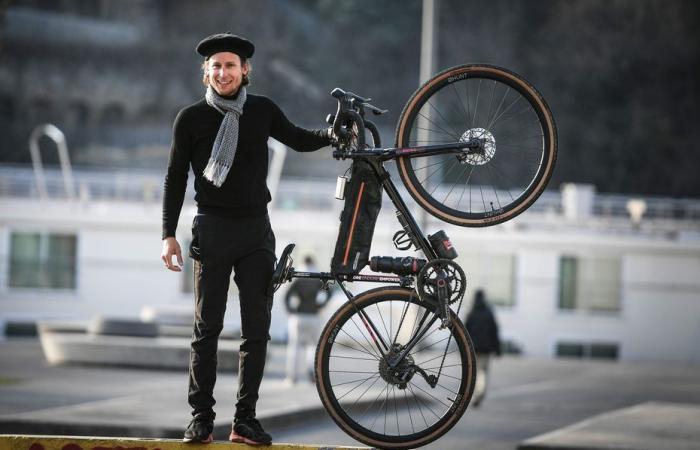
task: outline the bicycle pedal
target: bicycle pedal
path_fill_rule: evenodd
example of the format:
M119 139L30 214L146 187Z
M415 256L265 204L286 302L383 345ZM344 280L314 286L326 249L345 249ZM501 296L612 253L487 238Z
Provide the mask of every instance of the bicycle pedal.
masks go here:
M271 279L271 283L273 290L277 290L281 284L289 280L291 272L289 269L293 261L291 258L291 254L295 246L293 243L287 245L277 261L277 263Z

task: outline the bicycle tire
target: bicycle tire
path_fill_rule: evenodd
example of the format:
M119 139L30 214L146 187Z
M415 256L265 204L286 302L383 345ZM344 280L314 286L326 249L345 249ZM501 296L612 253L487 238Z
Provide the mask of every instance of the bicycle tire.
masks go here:
M447 69L424 83L411 97L402 111L396 130L395 139L397 147L411 147L480 138L484 144L480 154L449 154L429 157L431 162L426 162L426 157L408 155L397 158L397 164L402 181L411 195L421 207L437 218L456 225L471 227L491 226L514 218L532 205L544 190L553 172L557 154L556 126L550 109L541 94L525 79L512 71L491 65L472 64ZM472 190L481 194L473 201ZM439 171L439 178L429 181ZM480 91L486 82L485 92ZM452 170L458 166L457 174Z
M448 432L459 420L467 408L473 392L476 369L476 360L471 340L461 320L452 312L450 328L438 330L439 319L430 331L430 340L422 341L409 354L413 362L435 375L437 371L443 344L445 347L437 385L432 391L425 388L429 384L417 372L402 390L381 376L382 364L376 355L367 355L367 344L360 325L359 310L364 311L377 320L379 333L395 337L389 340L398 343L409 338L405 334L413 317L411 334L415 332L417 314L435 314L436 305L420 299L413 290L396 287L381 287L360 294L337 310L326 325L319 340L314 365L318 392L325 409L340 428L354 439L371 446L384 449L408 449L428 444ZM347 377L366 377L362 369L374 371L373 382L357 380L346 382ZM374 423L370 426L371 419L381 417L383 404L384 430L374 430ZM387 385L382 390L379 385L361 404L362 397L373 388L377 380ZM372 410L372 415L362 420L383 394L384 402ZM370 405L366 405L379 389L379 394ZM424 427L416 430L416 423L425 422ZM387 430L387 416L395 412L391 419ZM361 416L355 415L361 408L365 410ZM437 418L428 423L426 416ZM351 333L358 337L353 344ZM402 433L400 421L406 425ZM449 385L449 389L442 385L442 380ZM425 405L432 405L439 413ZM404 319L394 322L400 316Z

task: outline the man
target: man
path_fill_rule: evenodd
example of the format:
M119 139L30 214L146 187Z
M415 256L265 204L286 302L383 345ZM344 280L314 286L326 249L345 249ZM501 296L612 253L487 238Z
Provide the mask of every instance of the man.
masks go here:
M297 278L290 286L285 297L285 303L288 314L288 336L286 370L286 381L290 384L296 384L304 373L308 374L310 381L314 380L312 365L314 348L317 342L320 332L320 321L318 314L330 299L330 290L322 290L320 280L312 279ZM303 271L312 272L317 272L312 256L305 256Z
M475 292L473 305L466 319L465 324L473 343L477 361L477 374L473 398L471 405L477 408L485 398L488 382L488 373L490 354L494 353L499 357L501 354L499 329L493 313L487 301L483 290L479 289Z
M192 167L198 212L192 225L192 240L189 253L194 260L195 317L191 349L188 398L193 417L184 434L184 442L211 442L215 414L213 392L216 376L218 338L222 329L231 272L239 289L242 337L239 353L239 385L231 441L252 444L269 444L271 439L254 416L259 388L263 376L271 316L272 296L270 281L275 260L275 239L267 213L267 204L271 198L266 183L268 164L267 140L270 136L298 151L313 151L330 144L329 130L309 131L292 125L274 102L265 97L247 93L254 45L244 38L228 33L208 36L197 45L196 51L205 58L203 66L206 91L204 98L180 111L174 122L172 147L164 187L163 212L163 244L162 259L169 270L180 271L183 264L181 249L175 237L176 229L184 198L188 169Z

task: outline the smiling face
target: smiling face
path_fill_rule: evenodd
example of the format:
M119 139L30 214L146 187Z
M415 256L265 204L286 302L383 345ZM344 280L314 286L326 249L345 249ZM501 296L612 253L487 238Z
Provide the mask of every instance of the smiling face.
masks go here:
M206 63L207 71L207 79L209 84L219 95L226 96L234 95L238 90L241 85L243 78L249 72L249 65L247 62L242 64L239 55L231 52L220 52L210 56Z

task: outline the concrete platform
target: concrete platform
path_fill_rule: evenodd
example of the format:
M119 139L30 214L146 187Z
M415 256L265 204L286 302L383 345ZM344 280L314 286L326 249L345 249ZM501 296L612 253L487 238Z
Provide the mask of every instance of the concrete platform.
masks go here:
M651 401L700 407L700 366L685 364L538 359L506 356L492 361L489 394L479 408L470 408L460 422L445 436L426 446L424 450L512 450L533 438L609 412L633 407ZM190 409L187 403L187 370L173 371L78 365L47 365L37 339L15 338L0 343L0 419L0 434L110 436L125 437L179 439L190 417ZM284 384L286 347L272 343L257 411L263 425L278 442L325 443L329 447L363 445L343 433L323 410L314 385L307 381L293 386ZM226 440L235 406L236 374L221 373L215 390L217 418L214 439ZM690 431L698 427L695 423L688 423ZM669 428L675 437L680 435L674 428Z
M142 450L192 450L205 448L209 450L241 450L252 449L250 445L227 442L215 442L208 444L187 444L179 440L153 439L81 437L63 436L15 435L0 435L0 449L5 450L82 450L86 449L115 450L135 449ZM365 449L368 447L361 447L310 445L304 445L280 443L274 443L263 448L278 450L354 450Z
M169 337L121 336L87 333L85 327L75 325L47 324L42 322L39 326L39 337L44 355L48 363L53 365L68 364L102 365L124 367L134 367L164 369L178 369L187 370L189 363L191 337ZM220 338L218 350L218 368L222 371L238 371L238 351L240 340Z
M177 387L171 383L163 382L161 387L137 394L34 411L0 416L0 432L28 434L39 432L52 435L108 436L112 437L129 436L168 438L180 438L190 418L189 409L179 405L184 398L185 386ZM257 416L265 426L279 426L306 422L326 415L313 384L305 383L291 386L280 380L263 380L261 391L265 396L265 403L258 408ZM220 439L228 435L233 420L235 384L228 380L217 387L217 392L227 389L229 396L221 396L220 408L215 422L214 437Z
M518 450L658 450L700 450L700 406L696 405L658 402L647 402L639 405L598 415L564 428L529 439L518 446Z

